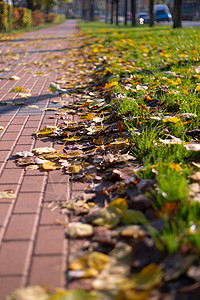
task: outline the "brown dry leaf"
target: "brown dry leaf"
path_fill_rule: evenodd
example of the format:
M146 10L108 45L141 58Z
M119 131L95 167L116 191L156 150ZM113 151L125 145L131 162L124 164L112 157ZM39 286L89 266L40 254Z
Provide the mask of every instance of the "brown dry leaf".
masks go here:
M82 151L72 151L66 154L66 156L67 158L80 157L85 153Z
M110 153L105 156L105 161L109 163L125 162L130 160L134 160L136 159L135 157L128 154L118 154L118 153L114 155L115 154Z
M42 163L42 167L44 171L53 171L51 170L61 169L61 164L59 163L49 161L45 161L47 162Z
M134 300L132 299L137 300L147 300L148 298L149 291L148 293L148 291L138 292L140 291L130 290L123 290L125 291L120 291L119 294L118 293L114 299L115 300Z
M39 166L37 165L29 165L24 168L27 170L35 170L39 169Z
M33 152L37 155L45 154L52 153L56 152L56 149L48 147L40 147L42 148L37 148L33 149Z
M198 181L200 180L200 172L196 172L196 173L190 176L193 180Z
M31 164L35 164L35 161L33 157L21 157L23 158L19 158L17 161L17 164L20 166L30 165Z
M97 218L91 222L95 225L100 226L105 226L107 228L113 228L120 222L120 218L119 214L112 210L113 209L107 208L102 208Z
M56 126L46 126L42 129L34 132L33 134L37 136L48 136L52 134L53 134L54 130L58 127Z
M80 164L70 164L72 165L68 165L66 168L66 172L69 174L78 174L79 173L81 169L83 169L82 165Z
M128 139L118 138L116 138L113 142L108 145L111 146L123 146L127 145L128 147L129 143Z
M9 77L9 80L14 80L15 81L20 80L20 77L16 76L13 76Z
M64 138L63 141L71 142L75 142L79 141L83 139L83 136L70 136L72 137Z
M186 150L193 151L200 151L200 143L191 143L189 144L185 144L184 146Z
M200 184L198 183L192 183L190 186L190 190L195 193L200 193Z
M45 289L40 286L28 286L30 287L21 288L14 291L8 298L8 299L13 300L31 300L35 299L40 300L47 300L49 299L49 295L45 290Z
M130 237L136 239L146 236L147 234L143 229L141 226L135 225L131 225L127 226L124 226L116 230L116 232L120 234L121 236L126 237Z
M193 165L199 168L200 168L200 164L198 163L192 162Z
M29 157L33 156L33 153L29 151L20 151L22 152L17 152L16 155L23 157Z
M124 243L120 242L118 242L115 247L110 253L110 257L108 262L105 268L92 283L93 288L99 291L105 292L107 295L107 291L111 292L115 291L115 292L119 291L119 285L130 273L130 268L132 252L132 247Z
M96 276L97 274L105 268L109 260L109 256L105 254L98 252L92 252L88 254L73 260L69 265L69 269L75 271L83 271L79 273L80 277L84 278Z
M6 198L7 199L15 199L16 198L16 194L13 193L13 190L7 190L3 191L0 191L0 199Z
M35 105L27 105L28 108L35 108L36 109L40 107L36 105Z
M68 228L66 230L67 235L71 237L72 238L80 238L92 236L94 231L93 232L93 228L90 224L86 224L79 222L72 222L68 224Z
M19 92L19 96L23 98L23 99L27 99L27 98L32 96L32 94L30 93L21 92L20 94Z
M171 139L164 139L164 140L160 138L159 141L165 144L183 144L183 141L179 138L177 138L173 136L171 136Z

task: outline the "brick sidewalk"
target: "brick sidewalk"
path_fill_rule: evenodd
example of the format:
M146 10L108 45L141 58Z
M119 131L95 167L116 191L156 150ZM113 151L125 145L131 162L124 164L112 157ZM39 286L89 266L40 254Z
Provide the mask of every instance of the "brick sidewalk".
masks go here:
M37 147L45 146L59 148L59 145L54 145L48 141L37 140L31 135L34 131L51 124L55 125L59 121L48 118L53 112L40 110L47 107L53 108L58 106L51 102L60 96L52 96L49 90L49 84L62 74L60 59L65 59L72 50L68 49L69 45L69 38L79 30L74 20L66 23L45 29L18 35L14 40L0 41L1 58L0 63L0 101L13 101L12 105L0 104L0 126L6 126L0 133L0 168L1 172L0 183L0 192L11 188L17 195L17 199L0 199L0 300L2 300L15 289L25 285L46 284L53 290L56 286L61 288L66 286L65 279L69 243L65 238L64 229L55 223L55 219L65 220L66 216L62 215L56 204L61 200L67 200L72 193L76 193L78 189L76 185L71 186L68 175L64 175L61 170L50 172L41 172L37 170L25 170L21 167L17 167L12 157L17 151L30 150ZM25 100L20 98L16 93L10 93L11 89L19 86L30 91L32 96ZM8 78L15 75L21 78L17 81L8 80ZM24 101L24 105L13 105L14 102ZM34 76L42 73L47 76ZM37 105L38 109L31 106Z

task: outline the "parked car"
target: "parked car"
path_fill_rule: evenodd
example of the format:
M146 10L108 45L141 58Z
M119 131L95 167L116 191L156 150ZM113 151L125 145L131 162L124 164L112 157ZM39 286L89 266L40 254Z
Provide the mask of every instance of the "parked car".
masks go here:
M153 12L154 10L154 20L157 22L164 21L168 21L169 23L172 19L172 16L167 5L163 4L158 4L160 5L154 5Z
M150 22L150 18L148 13L146 12L140 12L136 14L136 18L138 23L142 24L146 23L144 24L148 24Z

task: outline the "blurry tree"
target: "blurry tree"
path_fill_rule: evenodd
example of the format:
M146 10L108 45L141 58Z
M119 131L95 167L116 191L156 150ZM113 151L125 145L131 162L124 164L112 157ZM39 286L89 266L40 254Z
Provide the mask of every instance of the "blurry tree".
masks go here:
M105 22L108 23L109 9L109 0L105 0Z
M111 16L110 23L113 24L114 12L114 0L111 0Z
M131 0L131 8L132 22L131 21L132 26L135 26L136 24L136 16L135 18L136 12L136 0Z
M182 0L174 0L173 18L173 28L181 28L182 26Z
M153 27L154 23L154 11L153 13L154 0L150 0L149 3L149 9L150 23L150 27Z
M116 12L116 19L115 22L116 20L116 25L120 24L119 23L119 0L115 0Z
M128 0L125 0L124 5L124 25L127 25L127 12L128 4Z
M94 6L95 2L94 4L95 0L89 0L89 21L92 21L90 22L94 21Z

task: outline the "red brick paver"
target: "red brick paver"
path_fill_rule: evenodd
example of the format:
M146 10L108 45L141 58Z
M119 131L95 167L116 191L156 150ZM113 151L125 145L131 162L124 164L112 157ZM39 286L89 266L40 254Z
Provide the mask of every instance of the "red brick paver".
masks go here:
M49 107L57 107L52 101L60 98L50 93L49 88L50 83L65 72L58 68L59 61L68 57L71 50L69 40L78 30L77 26L75 21L69 21L64 24L45 29L18 35L15 39L8 41L0 41L0 48L2 55L0 67L1 71L0 86L0 126L4 127L0 132L0 191L11 189L18 195L16 199L0 198L0 300L4 300L14 289L31 284L47 285L52 290L66 287L65 273L67 264L68 242L65 238L64 228L56 223L56 219L66 222L66 216L61 213L59 206L59 201L67 201L70 195L78 193L84 187L71 187L68 175L64 174L60 170L50 173L37 170L26 170L16 165L13 157L18 151L31 150L37 147L52 146L52 142L35 139L32 135L33 132L48 124L56 124L56 119L48 119L53 113L42 109ZM28 90L31 94L30 98L24 99L16 93L10 93L10 90L19 86ZM18 81L8 80L13 75L20 77ZM42 73L42 77L36 75ZM23 105L18 104L23 101Z

